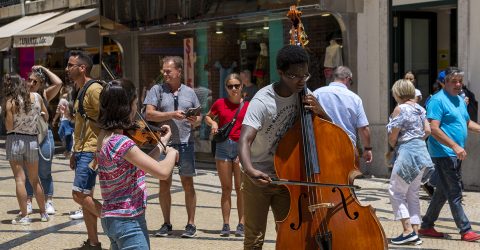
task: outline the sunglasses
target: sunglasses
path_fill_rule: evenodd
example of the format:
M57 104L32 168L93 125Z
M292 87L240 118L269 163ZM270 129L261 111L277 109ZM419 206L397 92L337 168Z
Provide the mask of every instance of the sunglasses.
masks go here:
M294 74L286 73L285 74L284 74L286 77L287 78L291 80L297 80L308 81L308 79L312 76L308 73L303 76L299 76Z
M239 89L240 89L241 85L242 84L234 84L230 85L226 85L226 87L230 90L234 89L232 88Z

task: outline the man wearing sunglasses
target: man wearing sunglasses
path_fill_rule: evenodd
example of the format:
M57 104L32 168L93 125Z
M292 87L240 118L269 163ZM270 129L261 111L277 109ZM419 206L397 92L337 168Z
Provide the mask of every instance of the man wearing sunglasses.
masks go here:
M277 71L280 77L279 81L266 86L258 91L249 104L242 126L239 142L239 155L243 170L242 189L244 196L245 235L244 244L244 249L261 249L264 241L269 208L271 208L276 221L281 221L288 214L290 203L290 195L286 187L269 184L272 178L277 177L273 161L274 155L279 142L286 132L292 127L299 115L300 98L298 93L303 90L310 75L308 71L309 59L307 52L300 46L288 45L279 50L276 60ZM307 94L302 101L306 109L325 119L329 119L314 96Z
M366 163L371 163L373 158L372 153L372 148L370 142L370 135L369 124L363 106L361 98L349 89L353 83L352 80L353 75L350 69L345 66L339 66L333 71L334 81L327 86L316 89L313 94L317 99L326 112L332 119L333 123L343 128L350 138L353 144L356 145L357 139L357 131L363 146L363 154L362 156Z
M193 128L199 125L201 120L201 115L188 115L187 110L200 107L200 103L193 89L182 83L183 58L176 56L170 56L163 59L162 71L164 83L153 86L148 93L144 101L144 105L146 105L146 120L169 125L172 130L171 142L168 145L178 150L180 155L178 165L181 182L185 192L185 201L188 219L182 238L191 238L196 236L195 216L196 202L196 193L194 187L193 176L196 176L195 162L194 139L192 135ZM169 179L160 181L160 187L159 200L162 211L164 222L160 229L154 234L158 237L165 237L172 234L172 225L170 220L171 202L171 195L172 175Z

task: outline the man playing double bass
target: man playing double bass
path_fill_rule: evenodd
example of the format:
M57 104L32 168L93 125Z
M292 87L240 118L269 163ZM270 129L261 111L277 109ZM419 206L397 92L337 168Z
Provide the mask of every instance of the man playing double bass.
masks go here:
M272 177L276 177L273 160L276 148L280 140L297 119L299 107L298 93L302 91L310 75L308 71L309 57L305 50L301 46L287 45L279 51L276 60L276 65L280 80L269 85L258 91L251 101L243 121L241 135L239 141L239 155L244 174L242 188L244 193L245 219L245 230L244 249L261 249L263 245L269 208L271 207L276 221L279 221L286 217L290 206L289 192L286 187L269 184ZM313 95L307 94L303 101L306 108L322 118L330 120L327 115Z

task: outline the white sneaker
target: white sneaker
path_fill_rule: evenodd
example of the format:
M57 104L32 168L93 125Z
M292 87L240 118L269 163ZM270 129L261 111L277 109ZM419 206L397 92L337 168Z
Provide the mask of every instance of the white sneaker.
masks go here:
M45 205L45 210L48 215L54 215L56 211L55 210L53 204L54 203L50 200L51 201L47 201Z
M48 222L50 219L48 213L42 213L41 216L41 221L44 222Z
M20 215L18 216L10 222L14 225L29 225L31 224L31 220L28 216L22 217Z
M83 219L83 211L80 209L72 212L71 212L69 217L73 220L76 220Z
M33 213L33 209L32 204L31 202L27 202L27 214L32 214Z

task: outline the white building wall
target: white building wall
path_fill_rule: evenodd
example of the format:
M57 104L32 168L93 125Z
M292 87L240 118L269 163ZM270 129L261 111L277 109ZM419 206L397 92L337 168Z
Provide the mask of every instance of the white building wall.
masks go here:
M389 175L384 163L384 154L387 148L386 131L385 126L388 119L388 102L389 104L388 93L388 41L388 1L368 0L364 0L364 12L358 14L357 33L358 40L357 57L357 70L358 74L356 82L358 82L358 94L362 98L365 110L370 123L371 135L371 142L374 149L373 154L374 161L368 166L362 166L362 171L367 174L382 176Z

